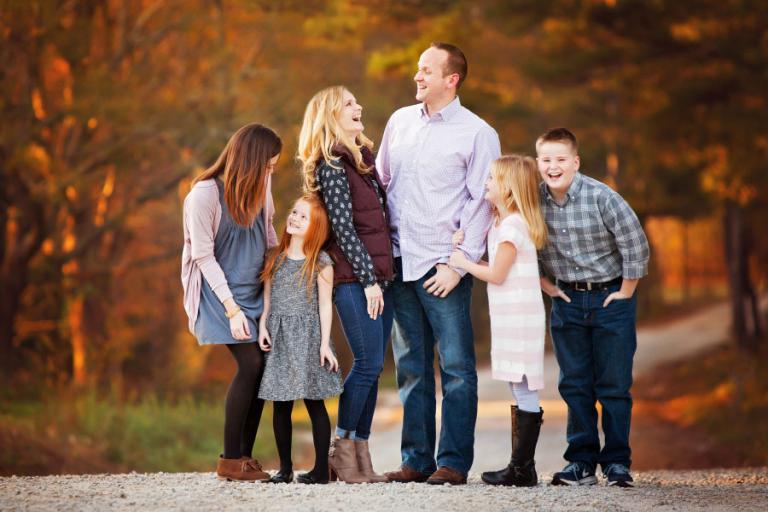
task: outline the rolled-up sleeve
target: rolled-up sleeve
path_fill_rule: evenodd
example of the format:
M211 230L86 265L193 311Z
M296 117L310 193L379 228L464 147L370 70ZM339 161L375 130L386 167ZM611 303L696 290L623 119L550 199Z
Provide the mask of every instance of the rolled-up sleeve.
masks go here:
M603 216L607 229L613 233L617 247L622 257L622 277L628 279L638 279L647 275L650 250L648 241L638 217L629 205L618 193L614 193L608 198Z
M389 138L392 121L390 118L385 128L376 158L376 169L382 184L386 190L391 179L391 174L389 156Z

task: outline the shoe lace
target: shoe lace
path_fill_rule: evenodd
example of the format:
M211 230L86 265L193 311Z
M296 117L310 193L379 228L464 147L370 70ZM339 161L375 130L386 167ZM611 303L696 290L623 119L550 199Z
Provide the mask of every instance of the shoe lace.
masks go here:
M563 470L564 473L571 472L573 472L577 474L581 474L581 472L585 469L585 465L583 463L579 462L570 462Z
M247 459L243 461L242 468L243 472L252 471L262 471L262 467L260 463L255 459Z
M624 476L629 474L629 469L625 465L617 463L612 463L614 464L609 464L605 471L605 476Z

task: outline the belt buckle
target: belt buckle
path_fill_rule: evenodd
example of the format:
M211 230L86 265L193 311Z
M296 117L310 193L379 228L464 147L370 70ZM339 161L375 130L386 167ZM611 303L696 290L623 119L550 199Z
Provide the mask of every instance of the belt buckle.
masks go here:
M574 282L574 289L577 291L591 291L592 287L592 283L590 282L585 283L586 286L582 287L581 288L580 283L576 282L575 284Z

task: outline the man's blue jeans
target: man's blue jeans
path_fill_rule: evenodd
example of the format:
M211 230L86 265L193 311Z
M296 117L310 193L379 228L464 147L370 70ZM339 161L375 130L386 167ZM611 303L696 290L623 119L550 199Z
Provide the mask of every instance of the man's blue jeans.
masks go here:
M353 365L344 383L344 390L339 399L338 427L343 430L355 433L355 439L368 439L377 399L379 376L382 371L386 349L392 328L393 316L393 300L391 287L384 291L384 312L373 321L367 313L367 301L362 287L358 282L338 284L334 292L334 302L346 337L354 357Z
M446 466L464 475L468 473L473 461L474 434L477 412L477 373L470 313L472 278L468 273L447 297L439 298L427 292L422 285L436 272L434 268L418 280L410 282L402 282L402 261L396 257L395 264L397 274L393 287L395 310L395 329L393 335L393 347L400 397L404 407L401 452L403 464L426 475L433 473L438 466ZM434 363L434 349L436 344L438 352L443 396L441 430L437 456L435 460L436 426L436 405Z
M620 284L603 291L584 291L564 290L571 300L571 304L554 297L551 312L551 331L556 357L560 367L559 391L568 406L567 438L568 444L564 457L568 461L586 462L594 467L599 463L604 467L611 463L631 464L631 452L629 438L632 404L631 394L633 357L636 349L636 296L623 300L613 300L605 309L602 304L609 294L620 289ZM600 402L602 409L602 427L605 439L604 447L600 450L600 440L598 435L596 402Z

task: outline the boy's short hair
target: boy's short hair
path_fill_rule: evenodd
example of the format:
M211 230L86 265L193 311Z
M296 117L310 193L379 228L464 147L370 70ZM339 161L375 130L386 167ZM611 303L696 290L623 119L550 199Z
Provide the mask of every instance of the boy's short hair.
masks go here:
M462 50L453 44L441 42L432 42L431 47L448 52L448 57L445 65L443 69L443 75L447 75L455 73L459 74L459 79L455 88L458 90L467 76L468 68L467 60Z
M574 153L578 153L578 143L575 135L569 130L563 127L549 129L537 138L536 145L537 151L540 145L546 142L556 142L570 145Z

